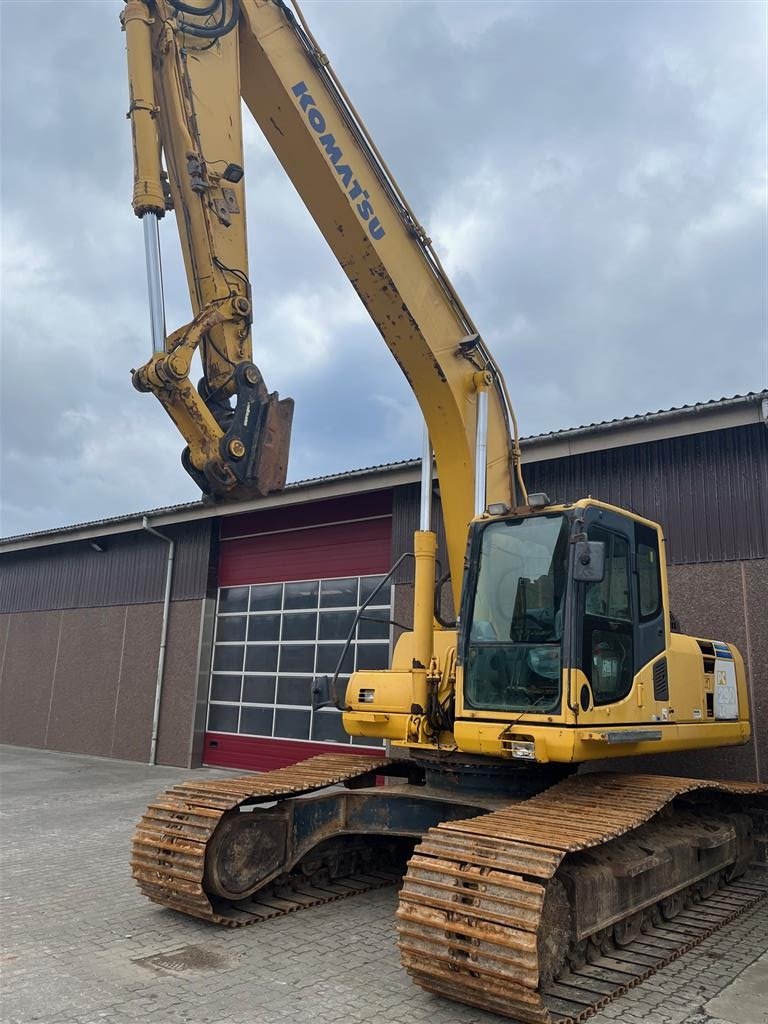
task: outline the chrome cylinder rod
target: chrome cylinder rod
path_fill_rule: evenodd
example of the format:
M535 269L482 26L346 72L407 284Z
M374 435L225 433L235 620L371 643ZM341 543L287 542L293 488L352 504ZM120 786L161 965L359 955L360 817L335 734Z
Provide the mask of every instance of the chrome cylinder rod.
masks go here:
M428 532L431 528L432 464L432 449L428 429L425 422L423 436L423 446L421 464L420 518L419 530Z
M485 512L486 506L487 452L488 402L488 390L482 387L477 393L477 416L475 466L475 493L474 512L475 516L480 516Z
M159 223L157 215L148 211L142 216L145 250L153 353L165 352L166 333L162 271L159 236Z

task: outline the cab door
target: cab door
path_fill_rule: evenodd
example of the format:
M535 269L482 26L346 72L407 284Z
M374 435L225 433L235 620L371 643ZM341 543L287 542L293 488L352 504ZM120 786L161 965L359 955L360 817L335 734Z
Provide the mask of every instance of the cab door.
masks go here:
M585 526L588 540L605 544L605 574L601 581L582 584L578 602L581 613L580 647L576 661L589 682L592 693L592 703L597 707L617 702L629 695L635 675L642 667L664 650L665 637L659 566L659 539L656 530L613 511L591 506L585 512ZM582 694L581 706L586 709L588 702Z
M601 541L605 547L605 572L602 580L583 584L581 598L582 618L580 667L590 684L593 705L597 706L613 703L625 697L631 689L635 666L635 653L631 583L634 534L632 522L617 514L593 507L586 510L585 523L588 541Z

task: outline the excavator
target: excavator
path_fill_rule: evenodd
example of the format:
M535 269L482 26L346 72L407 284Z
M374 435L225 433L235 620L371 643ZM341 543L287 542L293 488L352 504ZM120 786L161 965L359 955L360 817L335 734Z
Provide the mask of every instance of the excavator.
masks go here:
M762 897L766 888L744 876L752 855L752 809L765 805L768 786L600 770L600 760L745 743L751 733L743 657L728 641L687 636L671 629L663 530L642 516L589 497L558 504L525 490L515 416L504 377L297 4L276 0L126 0L121 19L126 38L134 167L133 208L144 229L153 354L133 375L134 387L157 396L186 441L182 463L210 501L235 500L279 491L285 482L293 403L269 391L253 360L253 311L248 269L241 101L248 107L405 375L426 420L420 523L413 542L413 625L397 639L389 670L357 671L338 694L338 674L314 681L313 704L340 707L348 734L388 740L386 757L330 752L273 772L175 785L150 804L133 837L132 872L143 894L160 905L224 926L249 925L401 879L397 924L401 962L417 984L431 993L524 1022L581 1021ZM190 323L166 334L158 224L174 211L194 313ZM448 572L438 568L436 534L430 521L433 453L441 492ZM197 388L189 379L196 352L204 370Z

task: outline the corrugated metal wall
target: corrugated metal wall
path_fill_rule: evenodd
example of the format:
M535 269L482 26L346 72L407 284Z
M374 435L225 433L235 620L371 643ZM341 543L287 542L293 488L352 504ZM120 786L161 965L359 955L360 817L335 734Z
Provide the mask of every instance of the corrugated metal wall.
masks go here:
M661 524L666 534L668 559L671 564L700 563L760 558L768 557L768 432L762 424L756 424L737 428L675 438L526 465L525 478L529 492L545 491L552 500L566 501L589 495L637 512Z
M553 501L568 501L589 495L637 512L663 525L666 536L668 559L671 564L718 562L768 557L768 432L762 424L746 426L527 464L523 470L529 492L545 491ZM412 534L418 523L419 487L415 485L396 489L393 510L393 562L403 551L412 549ZM399 576L397 583L412 582L411 570ZM445 559L442 523L440 519L441 559Z
M391 565L404 553L413 551L413 534L419 527L420 503L420 485L416 483L394 488L392 511L392 546ZM448 571L447 553L445 533L439 496L433 497L431 517L432 529L436 532L438 541L437 556L440 564L439 568L443 573ZM393 579L394 584L414 583L414 559L408 559L398 570Z
M0 613L155 603L163 600L168 549L165 543L143 531L108 536L103 541L104 551L95 551L87 541L45 547L4 555L0 560ZM210 520L167 527L163 532L176 541L172 599L178 601L205 597L210 547Z

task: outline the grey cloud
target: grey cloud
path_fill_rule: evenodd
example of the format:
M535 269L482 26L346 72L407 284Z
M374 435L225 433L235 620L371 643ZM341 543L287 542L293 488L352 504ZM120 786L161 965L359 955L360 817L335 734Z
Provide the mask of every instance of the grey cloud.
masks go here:
M506 371L525 434L753 389L765 384L765 211L762 181L766 137L764 24L759 5L747 3L368 3L363 24L346 2L305 4L310 21L414 207L452 267L457 286ZM148 355L148 337L141 232L130 210L131 173L123 42L117 21L121 3L104 0L65 5L32 1L0 5L2 24L2 320L2 533L9 534L194 498L196 492L177 463L182 442L156 402L130 388L128 370ZM249 237L255 310L254 349L270 386L298 400L290 474L293 479L416 455L421 447L417 413L405 382L273 156L260 142L248 144ZM188 317L189 305L172 217L163 226L168 325L174 328Z

